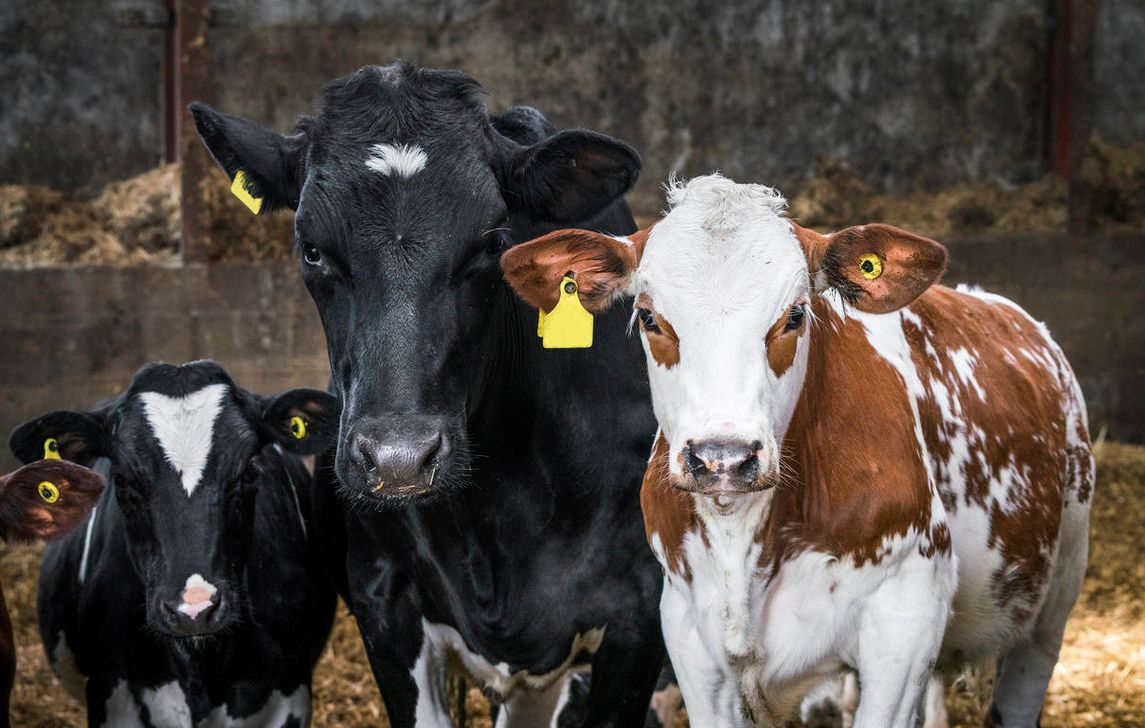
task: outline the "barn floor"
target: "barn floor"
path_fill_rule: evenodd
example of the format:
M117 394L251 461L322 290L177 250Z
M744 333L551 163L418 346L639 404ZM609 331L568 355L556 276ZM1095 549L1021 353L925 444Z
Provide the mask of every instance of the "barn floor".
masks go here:
M1125 728L1145 726L1145 559L1141 558L1140 537L1145 531L1145 447L1105 443L1098 450L1098 485L1093 515L1090 566L1084 593L1073 615L1042 720L1043 726ZM35 579L39 561L39 547L10 547L0 560L0 570L16 631L20 665L12 705L13 725L28 728L49 728L83 725L83 711L66 696L48 669L40 647L34 623ZM343 608L315 678L315 724L321 726L387 726L355 626ZM988 677L981 677L952 688L948 702L953 727L981 726L984 706L978 694L988 687ZM468 726L489 727L488 707L476 690L470 690L467 702Z

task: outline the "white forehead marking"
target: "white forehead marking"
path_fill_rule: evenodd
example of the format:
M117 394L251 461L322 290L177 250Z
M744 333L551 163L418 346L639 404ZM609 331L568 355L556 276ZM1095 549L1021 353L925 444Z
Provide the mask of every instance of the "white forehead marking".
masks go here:
M417 145L392 145L383 143L373 144L370 150L371 156L366 159L366 166L370 169L385 175L395 175L400 177L409 178L425 168L427 160L426 152Z
M145 416L168 461L181 476L182 484L188 496L192 494L201 480L211 448L214 422L221 408L221 402L227 388L226 384L219 383L210 385L184 397L174 398L155 392L145 392L139 395L144 407Z

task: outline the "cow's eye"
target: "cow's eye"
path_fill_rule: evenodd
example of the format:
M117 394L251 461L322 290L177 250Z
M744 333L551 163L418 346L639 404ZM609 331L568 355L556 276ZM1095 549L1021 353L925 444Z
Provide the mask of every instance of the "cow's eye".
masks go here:
M498 256L512 246L512 240L509 234L508 223L506 220L496 228L488 232L485 237L486 249L487 253Z
M790 310L784 331L792 331L800 328L805 316L805 308L804 304L795 304Z
M322 256L319 250L313 245L309 243L303 243L301 246L302 255L304 260L308 265L316 266L322 263Z
M645 331L652 333L659 333L661 330L655 319L654 313L649 308L637 308L636 312L642 327Z

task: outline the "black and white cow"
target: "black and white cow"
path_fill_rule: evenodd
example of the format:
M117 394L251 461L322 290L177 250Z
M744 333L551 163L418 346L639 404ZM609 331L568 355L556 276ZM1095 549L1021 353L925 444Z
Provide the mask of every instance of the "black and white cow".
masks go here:
M126 392L85 412L54 411L21 425L12 434L9 447L21 461L38 458L46 441L54 438L64 459L110 469L109 486L85 525L45 551L38 596L39 628L52 666L72 695L86 702L90 725L181 727L196 725L304 726L309 723L311 674L332 625L336 580L328 564L327 540L336 545L342 522L339 507L327 493L316 490L299 454L313 454L329 444L337 427L338 404L329 393L294 389L268 399L240 389L217 363L202 361L178 366L154 363L139 370Z
M592 666L586 724L640 726L664 656L657 616L661 574L643 539L637 493L655 430L639 341L627 335L627 315L617 307L597 318L593 350L543 350L537 338L537 315L505 285L498 266L499 254L516 243L570 222L619 234L636 228L621 198L637 178L641 160L628 145L589 130L557 131L538 111L519 106L497 117L487 112L479 84L461 72L418 69L400 62L384 67L367 67L327 85L316 113L287 136L195 103L191 109L207 148L232 179L242 170L248 190L268 208L296 208L296 246L303 278L318 307L327 337L334 387L344 402L335 467L344 493L350 498L348 571L351 599L390 718L395 726L447 726L445 663L459 664L487 693L504 702L498 725L547 725L571 668Z

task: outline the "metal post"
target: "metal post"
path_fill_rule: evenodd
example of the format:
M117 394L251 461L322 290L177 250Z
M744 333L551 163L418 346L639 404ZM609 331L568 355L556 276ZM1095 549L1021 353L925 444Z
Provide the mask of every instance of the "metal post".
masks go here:
M1052 148L1051 153L1054 172L1067 180L1067 206L1070 231L1078 234L1086 232L1089 217L1086 191L1080 175L1081 164L1091 137L1094 75L1093 52L1097 5L1097 0L1055 0L1055 31L1051 55L1050 78L1050 113Z
M197 138L192 117L186 107L192 100L207 100L210 95L209 52L207 42L211 0L172 0L174 8L175 35L174 94L177 119L175 133L181 168L182 255L185 263L205 262L208 231L208 222L204 194L204 185L210 171L211 160Z

